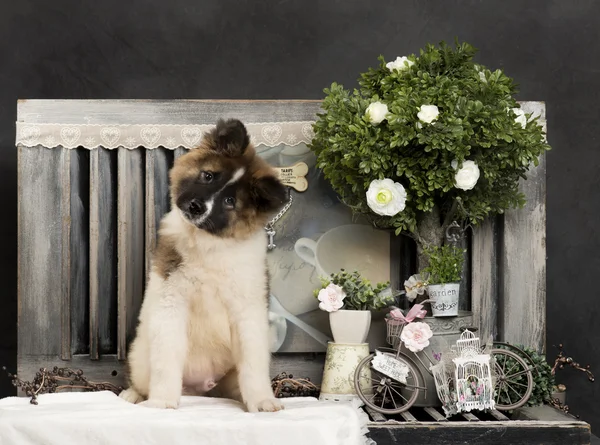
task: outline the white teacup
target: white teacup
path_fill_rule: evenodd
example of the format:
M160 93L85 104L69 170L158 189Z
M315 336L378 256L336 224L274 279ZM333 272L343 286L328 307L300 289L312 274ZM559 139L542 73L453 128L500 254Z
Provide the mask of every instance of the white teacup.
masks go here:
M343 269L350 272L357 270L374 285L380 282L386 282L390 280L390 233L375 229L369 225L357 224L350 224L336 227L326 232L316 241L309 238L301 238L297 240L294 247L297 255L304 261L314 266L318 275L326 277Z

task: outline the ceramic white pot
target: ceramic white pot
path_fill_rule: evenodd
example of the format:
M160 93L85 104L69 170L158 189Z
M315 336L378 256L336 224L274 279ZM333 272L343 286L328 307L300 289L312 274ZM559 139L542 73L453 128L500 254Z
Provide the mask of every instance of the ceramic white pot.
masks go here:
M460 283L446 283L444 284L434 284L428 286L428 294L431 301L432 313L433 317L444 317L457 316L458 314Z
M371 311L343 310L338 310L329 314L330 325L333 336L336 343L353 344L361 344L365 342L369 332L371 321Z

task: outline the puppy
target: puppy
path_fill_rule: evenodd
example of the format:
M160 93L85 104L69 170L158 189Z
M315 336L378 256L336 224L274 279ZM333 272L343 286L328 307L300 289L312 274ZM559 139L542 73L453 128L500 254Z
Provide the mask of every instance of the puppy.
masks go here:
M161 221L157 246L152 259L152 266L134 340L128 355L130 387L119 395L128 401L158 408L177 408L182 394L211 395L236 399L244 403L249 412L281 410L282 406L272 393L269 371L268 279L266 262L267 242L263 227L271 214L282 206L287 197L286 188L281 184L272 168L255 153L244 125L238 120L220 121L202 140L199 147L178 158L170 172L172 209Z

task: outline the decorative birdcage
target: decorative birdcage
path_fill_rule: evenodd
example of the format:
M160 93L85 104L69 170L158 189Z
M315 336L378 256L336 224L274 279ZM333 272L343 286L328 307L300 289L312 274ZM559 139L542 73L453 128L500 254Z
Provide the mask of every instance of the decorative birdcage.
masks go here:
M442 402L444 411L447 417L460 412L468 412L474 410L494 409L494 384L491 371L491 357L488 350L488 346L482 349L479 338L474 335L472 331L465 330L461 336L445 355L444 360L430 368L434 376L438 397Z

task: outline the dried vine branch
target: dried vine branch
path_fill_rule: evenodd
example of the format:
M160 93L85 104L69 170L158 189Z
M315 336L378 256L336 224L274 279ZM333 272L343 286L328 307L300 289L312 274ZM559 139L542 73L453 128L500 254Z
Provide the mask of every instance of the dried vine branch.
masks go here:
M283 372L272 379L272 388L276 398L295 397L318 397L321 389L311 382L309 378L304 378L294 379L293 375Z
M566 357L563 352L563 344L558 344L559 353L555 360L554 366L552 368L552 373L554 376L557 369L562 369L566 366L569 366L575 369L586 373L590 382L594 382L595 378L593 374L590 369L591 368L589 364L584 367L579 364L578 362L574 361L572 357Z
M87 391L103 391L108 390L118 394L124 389L109 382L96 382L90 381L83 375L83 371L79 369L63 368L55 367L50 370L46 368L40 368L32 381L24 381L16 375L8 372L8 377L12 379L12 383L16 388L20 388L25 393L27 397L31 397L30 403L36 405L38 404L37 398L39 394L61 392L59 391L77 389ZM6 372L6 367L1 368Z

